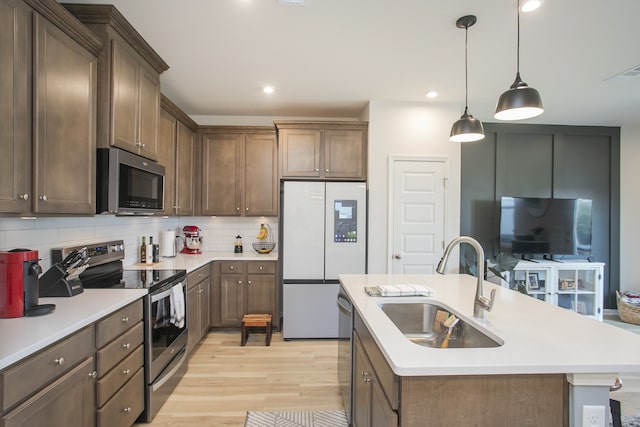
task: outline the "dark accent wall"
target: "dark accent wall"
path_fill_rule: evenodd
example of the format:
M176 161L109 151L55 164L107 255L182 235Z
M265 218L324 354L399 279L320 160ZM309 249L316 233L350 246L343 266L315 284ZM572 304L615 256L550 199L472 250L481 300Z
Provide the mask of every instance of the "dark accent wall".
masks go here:
M499 205L501 196L528 197L584 198L593 200L592 235L592 256L597 261L605 263L604 291L604 308L616 308L615 291L619 289L620 137L620 127L606 127L484 123L486 137L482 142L463 144L461 152L461 219L460 230L462 235L469 235L480 241L488 258L496 255L499 248ZM581 258L566 256L562 259Z

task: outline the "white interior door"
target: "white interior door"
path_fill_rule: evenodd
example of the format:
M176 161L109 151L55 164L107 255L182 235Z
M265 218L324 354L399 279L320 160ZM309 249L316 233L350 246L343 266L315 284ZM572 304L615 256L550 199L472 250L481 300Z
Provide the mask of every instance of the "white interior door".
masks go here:
M390 271L395 274L432 274L443 252L445 224L445 195L446 161L442 160L415 160L393 159L392 161L390 218L391 266Z

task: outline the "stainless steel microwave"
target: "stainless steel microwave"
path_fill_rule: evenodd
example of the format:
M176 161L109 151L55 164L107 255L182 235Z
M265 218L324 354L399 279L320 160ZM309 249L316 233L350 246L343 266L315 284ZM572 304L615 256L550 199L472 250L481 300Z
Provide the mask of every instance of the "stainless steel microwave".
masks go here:
M153 161L117 148L99 148L97 153L96 212L100 214L133 215L137 214L144 215L163 212L164 208L164 195L165 167Z

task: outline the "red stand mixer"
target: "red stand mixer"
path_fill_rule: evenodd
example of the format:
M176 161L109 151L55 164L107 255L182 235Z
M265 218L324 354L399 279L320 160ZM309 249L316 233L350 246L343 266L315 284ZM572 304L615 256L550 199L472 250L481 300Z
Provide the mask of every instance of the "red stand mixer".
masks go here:
M202 238L200 235L201 229L196 226L184 226L182 232L183 230L184 237L180 237L184 242L184 248L179 252L186 254L201 254L202 242Z

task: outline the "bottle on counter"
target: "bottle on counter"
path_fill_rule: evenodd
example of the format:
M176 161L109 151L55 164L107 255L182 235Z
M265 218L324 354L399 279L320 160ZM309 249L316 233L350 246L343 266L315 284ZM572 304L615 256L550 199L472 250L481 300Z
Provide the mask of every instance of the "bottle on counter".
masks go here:
M243 253L243 247L241 237L242 236L238 235L236 237L234 249L234 253Z
M151 264L153 261L153 236L150 236L149 243L146 248L146 264Z
M153 242L153 238L154 237L150 236L150 243L152 250L152 262L154 263L158 263L159 261L159 244L154 244Z
M142 238L142 243L140 247L140 263L146 263L146 257L147 259L146 252L147 247L146 242L146 238L144 235Z

